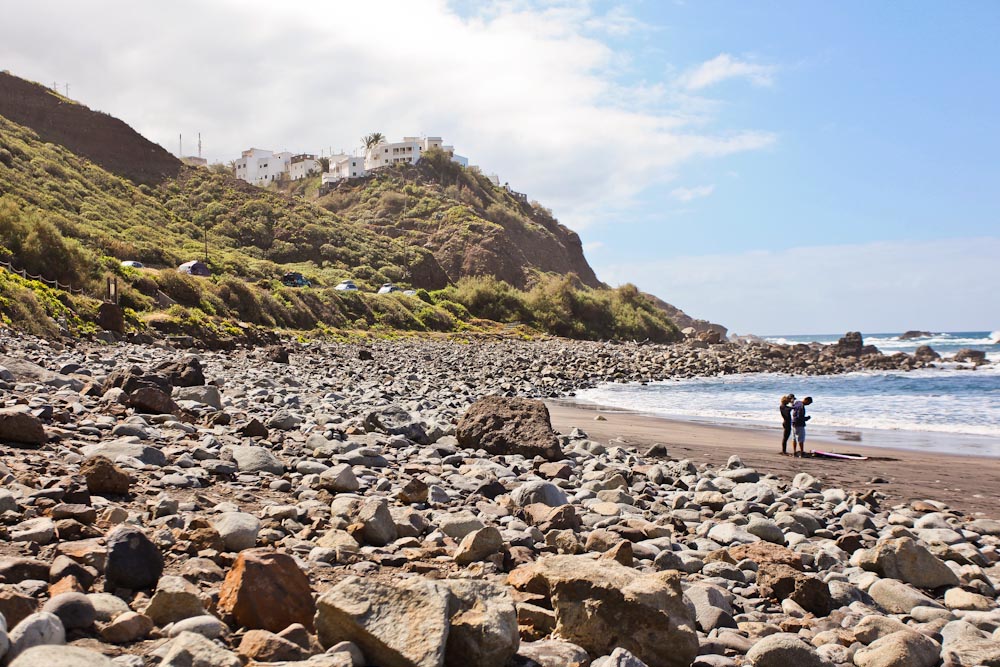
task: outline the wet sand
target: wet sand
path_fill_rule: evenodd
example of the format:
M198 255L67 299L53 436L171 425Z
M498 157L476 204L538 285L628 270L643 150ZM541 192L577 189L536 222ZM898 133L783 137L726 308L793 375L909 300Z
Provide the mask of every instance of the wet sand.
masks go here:
M739 455L745 464L762 472L790 478L799 472L807 472L824 481L824 486L839 486L848 490L876 490L886 495L890 506L914 500L938 500L968 516L1000 518L1000 463L998 459L901 450L868 446L851 448L853 443L819 439L807 440L805 448L867 455L869 460L857 461L816 458L799 459L780 455L780 429L728 427L673 420L615 409L576 404L566 401L547 401L553 425L558 432L567 433L575 427L587 432L591 439L604 443L616 438L643 452L656 443L666 444L671 458L722 465L734 454ZM599 414L606 421L594 421Z

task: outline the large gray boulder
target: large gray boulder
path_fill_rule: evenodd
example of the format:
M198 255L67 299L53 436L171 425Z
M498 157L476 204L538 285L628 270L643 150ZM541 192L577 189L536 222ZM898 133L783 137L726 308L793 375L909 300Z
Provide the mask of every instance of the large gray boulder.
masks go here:
M676 572L643 573L612 560L594 560L586 556L552 556L519 568L509 574L509 581L515 588L549 598L556 618L556 635L584 648L592 655L608 655L617 647L624 648L651 667L688 667L697 655L698 641L691 612L685 604L680 586L681 576Z
M916 606L941 607L941 605L931 598L903 582L893 579L880 579L869 588L868 593L877 604L890 613L909 614Z
M450 616L450 629L447 639L445 661L445 667L464 667L471 664L480 667L504 667L517 652L520 641L516 607L508 589L485 581L469 579L440 581L451 593Z
M280 461L265 447L250 445L248 446L235 446L231 448L231 454L240 472L248 473L267 472L277 475L284 473L285 465Z
M166 457L160 449L152 446L143 444L137 436L127 436L111 441L84 446L81 450L86 458L101 456L114 462L121 457L137 459L144 464L159 467L166 465L167 461Z
M920 588L931 589L947 586L951 587L959 585L959 578L946 564L908 536L881 542L873 549L855 553L855 559L864 569L878 573L880 576L899 580Z
M456 435L462 447L470 449L483 449L493 455L504 455L519 454L531 459L537 455L552 461L563 459L557 436L552 428L549 413L544 403L536 400L495 396L488 396L478 401L468 408L458 424Z
M359 647L369 662L384 667L439 667L443 664L450 625L451 594L444 588L422 578L403 580L391 583L351 576L341 581L318 599L315 622L318 638L323 647L328 648L342 641L351 641Z
M261 526L260 520L254 515L242 512L226 512L221 514L211 523L222 539L227 551L236 552L255 547Z

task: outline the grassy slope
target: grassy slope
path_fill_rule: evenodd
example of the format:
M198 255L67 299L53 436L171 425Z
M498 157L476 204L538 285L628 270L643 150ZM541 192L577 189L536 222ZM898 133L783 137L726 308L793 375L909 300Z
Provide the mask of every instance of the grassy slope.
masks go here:
M494 281L473 281L420 299L400 296L346 295L327 288L349 275L371 289L385 280L431 288L445 287L457 269L445 270L434 256L449 239L462 239L463 262L476 262L477 239L527 233L527 238L557 243L558 227L546 226L543 212L505 207L503 201L483 202L493 187L464 171L446 185L434 175L392 173L353 188L350 204L339 208L328 196L325 209L295 197L254 188L227 175L201 169L183 169L177 178L142 186L112 174L60 146L42 141L35 133L0 116L0 254L31 272L100 294L106 276L113 273L122 279L123 302L133 323L144 320L166 329L179 325L206 326L217 318L299 329L322 327L454 331L487 325L476 320L488 310L482 291L503 299L510 288ZM669 321L646 303L612 290L591 290L574 281L543 278L533 292L515 292L520 304L496 319L527 322L556 333L586 337L638 337L664 340L677 335ZM219 276L209 281L180 277L171 267L201 255L207 230L211 264ZM294 290L283 288L272 279L289 269L300 270L320 285L320 289ZM0 284L0 311L11 320L24 313L2 306L15 288L10 280ZM119 267L120 259L136 259L164 270L135 272ZM61 304L86 312L97 312L92 301L66 297ZM510 250L497 241L497 252L486 253L481 272L490 273L492 258ZM565 321L590 315L600 310L594 328ZM39 298L40 307L51 316L62 316L49 298ZM509 212L501 223L484 219L491 210ZM177 303L164 312L163 293ZM523 274L509 281L524 284Z

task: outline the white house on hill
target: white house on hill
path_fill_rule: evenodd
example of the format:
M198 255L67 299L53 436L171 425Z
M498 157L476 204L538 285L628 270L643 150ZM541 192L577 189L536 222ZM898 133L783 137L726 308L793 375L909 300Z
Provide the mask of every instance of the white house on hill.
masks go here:
M286 178L293 180L304 178L311 173L318 173L321 169L319 160L313 154L294 154L290 152L282 152L276 153L263 149L251 148L242 152L241 158L236 161L236 177L255 185L261 186Z
M444 145L441 137L404 137L402 141L390 143L382 142L364 151L364 157L358 156L337 155L331 157L329 170L323 174L322 182L326 184L349 178L363 177L370 171L402 163L415 164L419 161L423 153L434 148L442 150L450 156L453 161L464 166L468 166L468 158L455 154L453 146Z

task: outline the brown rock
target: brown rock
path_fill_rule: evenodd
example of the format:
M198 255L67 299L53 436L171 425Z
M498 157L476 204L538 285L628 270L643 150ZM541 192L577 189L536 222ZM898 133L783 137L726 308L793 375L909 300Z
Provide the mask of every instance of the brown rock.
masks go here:
M127 401L129 406L140 412L155 414L174 414L179 412L179 408L169 395L162 390L154 387L140 387L130 394Z
M116 644L127 644L145 638L152 630L154 626L154 621L144 614L128 611L117 616L101 629L101 638L105 641Z
M747 559L754 561L759 565L768 564L777 564L786 565L800 571L804 568L801 559L797 553L787 547L762 541L749 544L744 544L732 547L725 550L734 563Z
M128 494L131 481L129 475L107 458L102 456L94 456L84 461L81 467L80 473L85 478L87 487L90 493L103 496L109 495L114 496Z
M49 565L43 561L27 558L9 558L0 561L0 578L6 583L19 583L27 579L32 579L44 581L48 581Z
M297 661L305 658L305 653L299 645L272 632L265 630L255 629L247 631L236 650L238 654L252 660L262 662Z
M45 442L47 438L41 420L19 407L0 409L0 440L17 443L33 445L39 445Z
M543 402L529 399L488 396L470 406L459 422L456 434L461 446L472 449L481 448L494 455L521 454L529 459L537 455L552 461L558 460L563 457L556 435L552 428L547 408Z
M633 566L634 562L634 557L632 543L627 540L623 540L600 556L601 559L612 560L629 567Z
M217 609L224 614L231 614L239 625L252 629L262 629L279 632L293 623L300 623L308 628L312 628L315 609L308 577L299 568L290 556L267 549L250 549L241 552L222 585Z
M98 309L98 325L103 329L117 333L124 333L124 318L122 309L118 305L104 301Z
M759 566L756 581L761 595L780 601L787 598L794 601L807 611L819 616L827 616L830 612L833 604L828 585L817 577L799 571L787 565L781 564L767 563Z
M37 601L33 598L25 594L20 592L8 585L4 585L0 587L0 612L6 620L8 627L11 628L15 627L21 620L37 611Z
M49 598L51 598L63 593L73 592L82 593L87 591L76 576L68 575L60 579L48 587Z

